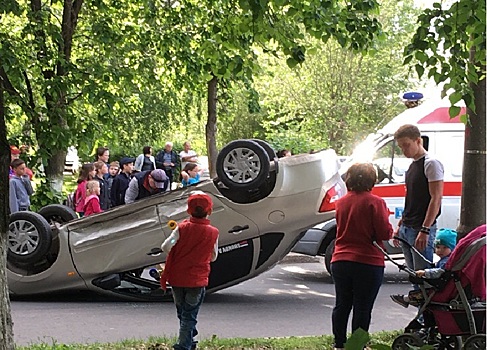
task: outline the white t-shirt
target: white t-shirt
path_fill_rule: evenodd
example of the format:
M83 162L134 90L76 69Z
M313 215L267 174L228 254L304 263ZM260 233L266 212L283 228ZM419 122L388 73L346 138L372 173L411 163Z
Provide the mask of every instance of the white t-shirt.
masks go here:
M187 161L183 161L183 158L189 157L193 157L192 156L196 158L197 155L195 151L194 150L190 150L187 152L183 151L181 151L179 155L181 159L181 169L184 169L185 165L189 162Z

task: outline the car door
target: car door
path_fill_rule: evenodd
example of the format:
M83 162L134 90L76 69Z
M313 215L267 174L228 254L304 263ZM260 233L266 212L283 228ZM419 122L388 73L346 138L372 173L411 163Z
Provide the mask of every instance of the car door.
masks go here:
M147 254L154 248L160 248L161 244L170 234L172 230L168 226L168 221L175 220L179 222L189 217L186 211L187 207L187 201L190 191L176 191L160 199L151 198L104 213L95 216L90 220L80 220L70 228L69 233L73 261L79 274L88 279L97 276L128 271L153 265L165 261L165 254L155 255ZM237 233L227 233L235 226L245 227L244 231L248 234L258 235L257 226L249 219L224 205L218 198L209 193L213 200L214 208L210 220L220 231L220 237L219 241L221 245L230 244L241 240Z

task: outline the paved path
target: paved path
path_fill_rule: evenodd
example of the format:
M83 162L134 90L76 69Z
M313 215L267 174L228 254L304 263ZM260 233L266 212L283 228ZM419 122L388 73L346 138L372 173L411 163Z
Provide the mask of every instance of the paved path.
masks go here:
M202 339L216 335L221 338L236 337L269 337L322 335L331 333L331 313L334 303L334 287L329 276L325 271L321 259L311 259L292 255L273 269L252 280L207 296L199 317L199 331ZM91 295L57 297L55 300L38 299L12 301L12 313L14 324L14 336L18 346L41 342L80 343L111 342L129 338L146 339L151 336L174 336L179 328L173 304L169 302L164 303L120 302L102 300ZM386 271L386 277L374 309L371 331L402 329L414 316L413 308L404 309L390 301L389 294L406 293L409 287L405 274L398 272L396 267L388 264Z

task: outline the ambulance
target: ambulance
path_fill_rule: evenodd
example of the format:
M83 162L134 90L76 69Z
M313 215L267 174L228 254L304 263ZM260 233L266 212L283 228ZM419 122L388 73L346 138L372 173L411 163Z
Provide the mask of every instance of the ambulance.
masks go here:
M454 118L450 118L449 111L450 103L447 99L432 101L427 101L414 108L407 109L375 133L369 135L364 142L357 146L348 160L342 164L341 171L344 175L349 166L358 162L372 162L378 171L378 181L372 192L384 199L389 210L391 224L396 227L404 209L405 187L405 173L412 160L404 157L394 138L395 131L404 124L414 124L419 128L425 149L434 157L440 160L444 166L444 188L441 213L437 221L437 227L456 229L459 223L460 214L464 137L465 126L460 120L460 116L466 113L465 107L461 107L459 115ZM318 255L325 256L325 266L330 272L331 255L333 251L336 232L336 223L334 219L309 229L293 249L293 252L314 256ZM386 244L387 252L399 254L400 250L394 248L391 241Z

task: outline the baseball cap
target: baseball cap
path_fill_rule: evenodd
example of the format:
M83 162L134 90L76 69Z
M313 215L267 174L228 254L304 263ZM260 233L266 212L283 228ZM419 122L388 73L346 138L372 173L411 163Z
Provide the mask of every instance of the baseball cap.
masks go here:
M119 164L120 162L120 166L121 168L124 164L133 163L135 162L135 158L128 157L124 157L120 159Z
M165 187L165 183L167 179L166 173L161 169L156 169L152 171L151 171L150 175L154 181L156 187L160 189L162 189Z
M439 244L439 245L443 245L451 249L452 250L455 248L456 244L457 233L455 230L447 229L439 229L436 235L435 242L435 246Z
M11 154L18 155L21 153L21 152L17 146L12 145L11 144L10 149Z
M202 211L208 213L211 211L213 204L210 196L206 194L203 192L199 191L194 193L189 196L188 201L188 211L192 216L194 212L195 212L197 207L201 207Z

